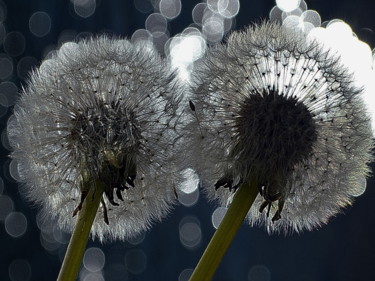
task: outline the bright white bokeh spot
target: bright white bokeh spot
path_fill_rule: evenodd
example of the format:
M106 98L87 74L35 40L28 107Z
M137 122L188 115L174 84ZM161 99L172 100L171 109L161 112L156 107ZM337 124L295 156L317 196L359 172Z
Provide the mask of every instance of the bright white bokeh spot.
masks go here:
M27 260L21 259L16 259L18 260L13 260L10 264L8 270L9 277L11 281L27 281L31 280L31 268L30 264Z
M86 269L91 272L97 272L101 271L104 267L105 263L105 256L103 251L99 248L95 247L92 247L87 249L84 255L83 260L83 264Z
M46 35L50 32L51 26L51 19L49 15L45 12L39 11L37 12L36 12L30 17L29 22L29 27L30 31L34 36L38 37L42 37Z
M202 234L200 224L198 219L194 217L184 217L179 224L179 231L180 241L184 247L188 248L189 249L194 249L200 245L202 238Z
M301 16L302 21L311 23L314 27L319 27L321 24L321 18L318 12L317 12L313 10L307 10L303 12Z
M342 38L343 37L345 38L352 37L353 32L351 28L348 24L343 21L338 19L333 19L335 20L331 20L327 25L326 30L331 34L337 38L338 37Z
M349 25L341 20L335 19L327 23L326 28L320 27L313 28L308 35L308 40L316 40L325 50L329 50L332 55L336 55L340 58L340 62L348 71L352 77L353 82L358 89L363 89L363 97L368 111L372 116L372 128L375 133L375 95L373 94L375 91L375 76L373 54L369 45L364 42L360 41L354 33Z
M199 177L197 173L192 169L191 168L187 168L181 173L182 177L183 178L181 183L178 188L183 192L188 194L194 192L198 187L199 181Z
M27 224L28 226L27 220L24 214L20 212L13 212L9 214L8 215L5 220L5 228L7 233L14 238L18 238L24 235L27 229Z
M290 12L298 8L301 0L276 0L276 3L279 8L285 12Z
M9 196L5 195L1 195L0 198L0 221L4 221L7 216L14 210L14 205L13 201Z
M166 53L170 60L173 67L179 70L179 75L182 80L189 80L190 76L190 72L192 68L192 64L197 60L203 56L206 50L206 42L199 31L200 30L194 29L190 29L183 34L178 36L174 36L167 44Z
M179 15L181 11L182 5L180 0L160 0L159 5L159 10L162 15L166 18L170 20L175 18Z
M225 207L219 207L217 208L216 208L212 215L212 217L211 219L213 227L217 229L225 215L227 211L227 208Z

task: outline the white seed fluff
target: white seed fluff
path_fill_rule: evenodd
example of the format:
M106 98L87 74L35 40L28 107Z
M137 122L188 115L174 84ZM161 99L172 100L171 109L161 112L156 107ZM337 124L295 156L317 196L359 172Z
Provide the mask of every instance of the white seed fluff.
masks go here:
M39 69L32 73L28 84L22 92L20 98L8 123L8 137L14 150L11 155L18 163L23 185L22 192L31 200L42 206L45 215L54 217L62 229L71 230L74 226L76 218L72 218L73 212L79 203L83 181L89 182L95 189L94 180L101 180L106 186L106 195L103 199L108 209L109 227L103 220L104 203L99 209L91 233L101 240L110 239L127 239L150 227L152 222L161 220L173 206L176 168L174 150L178 137L177 129L178 109L180 100L177 89L179 88L174 75L167 64L156 52L148 46L133 44L126 40L112 39L104 37L64 44L51 59L44 61ZM113 190L121 194L113 198ZM120 206L113 206L110 201L115 201Z
M233 192L224 187L235 187L243 182L256 180L263 195L257 197L247 217L250 225L264 225L269 233L310 230L327 222L329 218L351 203L353 191L360 189L362 179L368 175L369 169L367 165L371 159L372 137L369 119L360 96L361 90L355 87L348 72L341 66L338 58L323 50L316 42L308 41L304 35L276 24L263 23L249 28L243 32L234 32L228 39L226 45L219 45L211 48L196 70L194 90L190 106L190 124L187 129L190 145L188 149L191 166L200 174L203 187L210 199L217 199L224 207L231 202ZM266 208L261 214L259 208L266 199L270 208L268 216ZM277 212L282 204L281 218ZM199 161L196 155L202 156Z

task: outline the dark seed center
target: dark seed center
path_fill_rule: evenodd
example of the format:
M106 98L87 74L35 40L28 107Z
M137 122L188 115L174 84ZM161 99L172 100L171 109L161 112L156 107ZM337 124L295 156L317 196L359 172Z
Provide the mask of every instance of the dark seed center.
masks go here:
M313 117L305 105L294 97L287 97L271 90L267 92L251 94L245 101L240 112L237 123L240 142L242 145L241 151L242 157L246 157L245 161L249 161L265 172L266 174L289 170L296 164L309 156L312 151L313 145L317 138L316 127Z

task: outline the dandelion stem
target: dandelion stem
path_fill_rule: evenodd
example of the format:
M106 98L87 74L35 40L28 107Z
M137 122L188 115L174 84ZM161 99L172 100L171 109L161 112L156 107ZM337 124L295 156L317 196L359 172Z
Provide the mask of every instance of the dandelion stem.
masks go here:
M89 188L89 192L83 204L82 208L79 212L78 218L67 249L65 256L57 281L72 281L76 280L83 256L87 243L90 231L98 209L104 190L104 184L99 181L95 181L95 188Z
M246 183L242 184L235 194L234 198L223 219L208 245L193 273L189 281L207 281L211 280L216 270L229 246L247 214L258 193L257 183L253 182L254 183Z

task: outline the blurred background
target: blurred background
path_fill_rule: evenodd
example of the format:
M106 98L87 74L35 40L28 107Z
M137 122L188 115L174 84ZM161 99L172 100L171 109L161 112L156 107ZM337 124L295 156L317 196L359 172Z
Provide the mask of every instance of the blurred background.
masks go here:
M129 38L133 41L142 40L153 42L161 54L171 60L175 67L180 68L181 79L189 79L189 73L195 61L203 55L206 45L222 41L232 30L240 30L250 24L271 18L307 32L315 27L322 26L328 28L339 22L350 36L357 36L363 48L346 51L354 66L364 68L356 56L364 54L373 71L374 66L372 50L375 46L375 11L372 0L300 0L277 1L278 8L274 0L209 0L205 1L153 0L106 1L102 0L2 0L0 4L0 127L1 131L0 174L0 281L56 280L70 235L60 231L50 222L41 219L36 206L24 200L18 189L16 167L7 156L10 149L7 139L5 127L20 88L26 83L29 70L38 65L65 42L103 33ZM375 179L370 177L352 207L346 209L321 229L290 236L269 236L264 230L243 225L214 277L215 281L271 281L314 281L375 281ZM78 280L84 281L155 280L167 281L172 280L187 281L213 233L224 210L207 201L197 188L197 182L193 181L178 190L180 205L161 223L157 224L149 231L130 241L100 243L96 241L89 241ZM340 48L348 45L334 38L333 43ZM336 19L344 20L351 28Z

